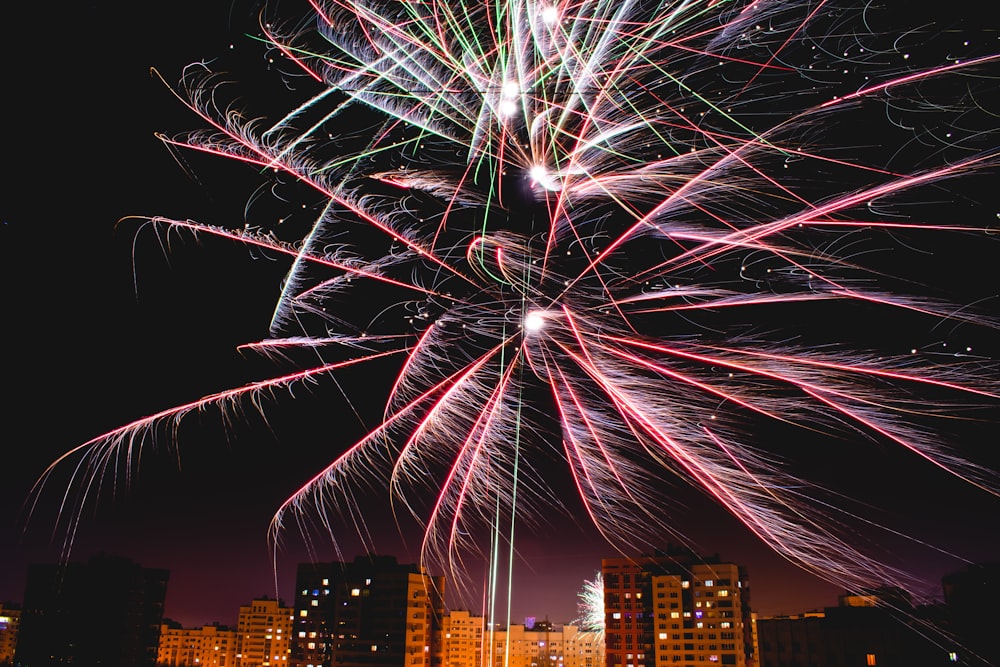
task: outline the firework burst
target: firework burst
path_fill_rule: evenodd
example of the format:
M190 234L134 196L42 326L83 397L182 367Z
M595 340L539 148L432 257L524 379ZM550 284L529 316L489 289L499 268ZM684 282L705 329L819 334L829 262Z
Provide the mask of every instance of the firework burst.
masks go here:
M605 630L605 598L603 576L599 570L594 579L585 581L582 589L578 594L578 608L579 616L574 623L583 631L596 633L600 641L603 641Z
M423 559L457 569L481 526L497 527L551 500L543 463L556 449L593 524L613 543L656 546L677 533L657 503L679 479L709 494L780 555L850 590L900 582L902 575L854 547L835 497L796 473L763 435L769 423L797 429L804 446L820 434L890 444L993 495L999 489L995 472L963 456L948 437L947 422L961 410L997 406L1000 393L994 364L972 355L885 354L883 329L945 322L971 330L996 331L989 312L956 306L909 275L908 255L884 248L930 247L941 237L986 239L987 221L938 219L935 205L958 183L991 171L1000 159L982 90L996 86L998 55L983 54L921 65L901 50L909 35L881 34L826 2L618 1L468 3L309 0L303 20L264 18L261 32L299 88L315 91L268 124L225 102L228 86L203 64L186 70L177 96L204 121L205 130L163 138L168 145L236 160L274 178L276 193L293 186L310 193L308 225L253 220L236 228L153 217L155 227L221 237L287 257L290 267L271 321L271 338L246 347L291 359L301 350L323 362L155 414L84 443L56 462L75 461L77 496L65 496L67 521L100 491L107 470L132 470L155 428L212 405L227 410L280 389L381 360L399 360L382 421L288 499L274 518L275 533L290 524L333 531L336 517L363 524L356 487L377 482L424 526ZM889 129L864 129L878 116Z

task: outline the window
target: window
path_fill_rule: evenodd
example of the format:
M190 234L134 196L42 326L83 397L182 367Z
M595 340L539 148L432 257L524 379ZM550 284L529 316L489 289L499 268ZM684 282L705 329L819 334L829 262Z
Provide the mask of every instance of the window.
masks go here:
M872 667L876 665L876 657L874 653L867 653L866 656L866 666Z

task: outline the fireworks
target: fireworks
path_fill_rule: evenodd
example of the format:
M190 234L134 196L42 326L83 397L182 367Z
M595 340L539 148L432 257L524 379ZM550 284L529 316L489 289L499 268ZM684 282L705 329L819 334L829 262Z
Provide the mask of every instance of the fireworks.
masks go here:
M578 594L578 604L579 616L575 623L583 632L596 632L598 637L603 639L605 628L605 599L603 578L601 572L597 572L594 579L585 581L582 589Z
M796 429L803 448L822 433L892 445L995 496L996 472L962 456L948 436L947 422L961 410L998 405L996 367L969 352L946 357L885 348L885 331L944 322L968 330L994 331L997 320L913 282L910 248L937 249L941 238L985 240L990 220L939 218L940 202L964 179L990 172L1000 159L982 91L995 86L999 56L977 53L923 67L901 50L908 36L868 31L829 3L689 1L539 3L311 2L305 20L262 20L262 32L297 89L314 91L271 124L256 120L223 102L229 88L202 64L187 69L178 94L207 128L163 141L247 164L274 179L277 209L288 191L296 196L278 222L250 213L239 228L156 218L155 227L222 237L287 257L290 266L271 324L272 337L247 349L322 363L154 414L71 450L80 495L65 500L67 518L98 492L108 470L132 470L155 428L212 405L227 410L283 388L389 358L399 362L381 423L332 461L277 511L273 529L364 523L355 494L359 484L381 483L425 528L423 559L456 567L483 525L494 529L493 551L512 539L513 521L551 499L544 463L556 448L592 521L612 542L654 546L677 535L661 507L674 479L705 491L780 555L850 590L900 582L902 575L857 549L840 526L851 518L830 495L800 476L767 439L769 424Z

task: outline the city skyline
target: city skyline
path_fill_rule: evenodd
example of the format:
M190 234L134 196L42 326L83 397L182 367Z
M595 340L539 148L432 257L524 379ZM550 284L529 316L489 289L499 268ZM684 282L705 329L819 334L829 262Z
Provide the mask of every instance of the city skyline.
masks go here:
M347 562L299 565L293 605L263 595L240 605L237 626L217 623L186 628L162 615L167 573L116 557L98 557L62 569L51 565L32 566L24 607L0 604L0 662L56 659L136 665L230 664L235 660L256 664L273 660L306 667L333 653L336 663L398 665L405 654L407 663L464 667L500 664L529 666L542 655L564 667L595 667L668 661L692 665L702 662L770 667L792 661L830 660L838 664L894 664L898 661L926 664L996 664L989 609L996 592L1000 563L964 569L947 578L944 604L914 608L904 590L880 589L840 597L836 605L801 614L771 618L752 612L744 567L710 556L696 556L674 548L668 554L602 560L602 595L589 601L600 608L587 622L571 625L533 617L498 625L482 615L444 608L438 595L444 580L431 581L420 567L388 557L360 557Z
M156 66L170 82L186 62L223 55L232 42L240 57L263 65L263 49L241 35L250 12L236 3L204 10L198 3L173 8L155 27L124 4L74 8L48 35L54 44L24 64L41 71L8 74L25 104L4 125L22 130L12 140L21 166L2 220L5 302L12 321L4 335L17 396L6 403L5 418L16 452L7 452L0 498L3 505L0 599L16 597L27 562L51 562L63 553L61 532L48 539L61 489L52 484L24 534L20 506L44 467L69 448L139 417L253 380L263 366L236 348L265 336L275 294L288 266L278 261L253 261L244 250L213 239L175 239L166 258L156 238L127 215L229 216L228 194L249 198L223 166L181 152L172 157L153 133L198 127L147 69ZM291 596L292 564L306 560L307 549L292 533L274 571L266 539L272 512L376 415L381 405L359 403L360 420L336 402L339 388L304 385L291 392L296 400L268 402L268 424L248 407L246 424L227 425L213 412L187 419L180 427L177 450L151 450L131 489L124 485L80 524L71 558L112 552L173 572L166 606L197 625L211 622L220 611L262 594ZM845 446L842 466L829 475L858 475L858 488L882 503L877 517L899 518L903 529L877 546L902 570L915 571L935 593L935 580L969 562L998 559L997 498L950 479L941 480L915 461L897 462L880 449L869 452ZM560 615L575 608L575 595L613 550L596 531L573 518L582 514L565 473L545 470L564 505L519 527L514 606L522 613L543 616L545 595L559 598ZM751 583L769 614L802 612L836 598L841 589L791 566L698 492L679 489L673 517L698 550L748 564ZM391 517L373 506L375 543L404 562L415 561L419 528L406 525L400 538ZM991 250L978 248L985 280L971 293L989 296ZM995 337L975 340L976 352L995 359L1000 348ZM914 333L914 339L962 343L962 334ZM988 448L990 427L967 430L968 442ZM65 84L58 74L76 66L88 74ZM319 544L317 561L333 560L331 546ZM201 607L215 585L222 589L213 607ZM126 32L112 32L121 13L131 21ZM348 536L342 546L348 557L360 549ZM530 582L558 581L550 594ZM36 53L26 38L17 53ZM38 16L22 16L17 21L35 26ZM997 452L985 451L984 460L996 464ZM258 590L237 589L248 581Z

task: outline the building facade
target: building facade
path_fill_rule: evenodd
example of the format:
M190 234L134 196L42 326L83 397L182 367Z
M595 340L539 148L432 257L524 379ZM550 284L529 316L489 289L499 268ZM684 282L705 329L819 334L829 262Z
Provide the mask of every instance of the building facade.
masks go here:
M157 663L157 667L236 667L236 655L237 631L224 626L215 624L187 630L175 624L162 624L160 632Z
M578 627L570 625L553 625L547 621L512 625L508 628L490 627L482 616L474 616L466 611L452 611L445 616L444 651L444 667L604 667L604 642L602 633L581 631Z
M598 633L580 631L578 627L571 625L555 625L547 621L530 624L512 624L505 630L499 629L487 634L483 641L491 648L485 658L484 666L503 667L604 667L603 643Z
M293 628L293 609L285 606L282 601L264 597L252 600L248 605L240 605L236 634L236 667L286 667L290 662Z
M607 667L704 667L711 664L734 665L738 667L753 665L753 646L748 583L745 571L737 564L721 562L717 556L702 558L682 549L656 555L601 560L605 594Z
M290 663L293 667L317 667L331 665L342 667L435 667L443 663L444 581L442 577L432 577L416 565L398 563L395 558L387 556L362 556L349 563L342 562L301 564L297 570L292 651Z
M443 635L444 639L443 654L443 667L483 667L483 636L485 627L485 620L483 616L473 616L469 611L461 610L454 610L445 615L443 621Z
M18 634L21 612L20 607L15 607L9 604L0 604L0 665L12 664L14 659L14 653Z

